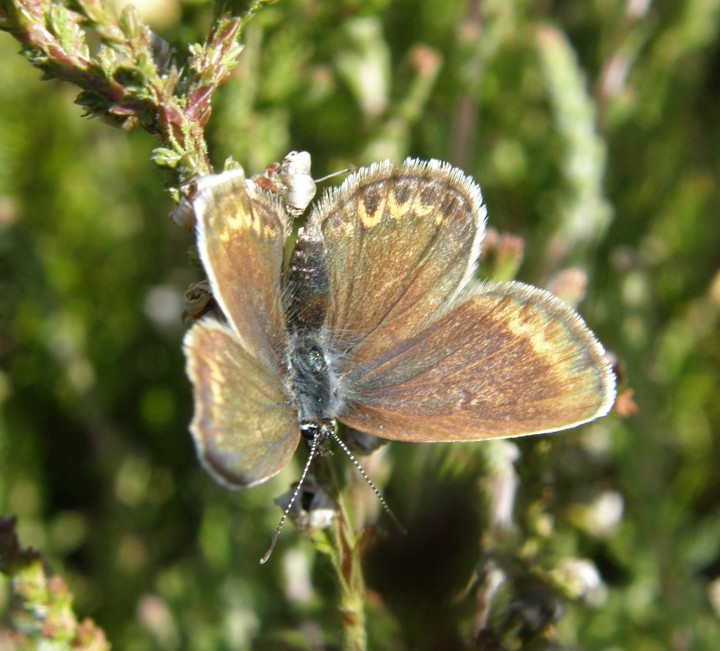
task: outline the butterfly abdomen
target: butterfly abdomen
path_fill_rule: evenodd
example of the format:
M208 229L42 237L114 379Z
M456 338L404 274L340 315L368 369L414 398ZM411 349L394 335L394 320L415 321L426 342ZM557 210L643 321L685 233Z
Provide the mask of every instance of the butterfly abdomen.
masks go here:
M329 287L325 251L325 244L321 232L314 228L304 228L299 231L297 242L290 259L284 283L285 305L287 323L289 331L319 330L324 323L329 297Z

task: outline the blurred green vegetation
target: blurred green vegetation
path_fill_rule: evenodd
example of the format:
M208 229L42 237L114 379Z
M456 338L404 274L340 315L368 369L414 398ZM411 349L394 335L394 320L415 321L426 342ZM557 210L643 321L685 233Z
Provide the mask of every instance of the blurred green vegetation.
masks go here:
M487 444L421 446L390 444L364 462L409 530L407 539L369 536L366 566L369 649L492 648L472 645L483 593L475 574L494 549L510 579L494 599L490 624L510 613L526 613L507 648L534 648L715 650L720 639L720 226L719 222L720 82L720 0L548 2L473 0L462 2L285 0L263 10L247 27L239 68L217 95L208 132L211 158L218 169L229 154L254 174L292 149L312 152L315 176L384 158L441 158L459 165L481 183L488 206L490 227L523 237L526 257L517 278L547 287L570 267L585 270L589 281L580 311L605 345L621 359L639 411L623 419L615 415L574 432L518 441L518 490L512 524L490 540L486 486L501 448ZM268 566L257 565L280 514L273 502L299 476L297 466L250 492L230 493L215 485L197 464L189 434L191 396L181 352L183 292L202 273L188 261L193 237L169 222L168 177L148 160L156 141L140 130L127 134L96 120L82 120L75 87L40 79L9 34L0 37L0 515L16 515L21 541L41 551L75 593L75 611L96 621L117 650L328 649L339 643L337 592L329 561L288 525ZM184 58L187 43L203 39L212 13L202 1L139 2L142 9L161 8L148 22ZM335 466L347 474L355 512L377 511L376 501L345 459L335 458ZM563 573L580 558L599 573L602 583L573 595ZM9 583L0 576L0 614L8 615Z

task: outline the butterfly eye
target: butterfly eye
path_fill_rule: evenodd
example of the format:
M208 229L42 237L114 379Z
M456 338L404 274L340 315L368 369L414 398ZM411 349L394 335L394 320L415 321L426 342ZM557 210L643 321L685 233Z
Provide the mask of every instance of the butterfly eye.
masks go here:
M313 421L301 422L299 426L302 437L309 441L316 441L321 442L328 439L335 430L336 426L336 423L334 419L324 419L320 421Z

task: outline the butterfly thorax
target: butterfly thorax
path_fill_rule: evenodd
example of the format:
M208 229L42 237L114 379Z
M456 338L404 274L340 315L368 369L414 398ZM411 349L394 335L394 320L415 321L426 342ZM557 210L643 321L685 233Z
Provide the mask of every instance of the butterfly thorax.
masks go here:
M289 345L288 345L291 391L296 401L301 429L313 430L319 428L321 422L335 415L334 379L335 375L327 348L324 344L323 328L329 297L329 289L327 269L325 258L325 246L320 229L311 227L299 230L297 242L290 259L284 281L285 308Z
M298 417L300 422L316 420L329 416L332 405L332 394L328 364L322 349L317 344L312 332L299 332L291 335L290 365L291 371L290 377L298 410Z

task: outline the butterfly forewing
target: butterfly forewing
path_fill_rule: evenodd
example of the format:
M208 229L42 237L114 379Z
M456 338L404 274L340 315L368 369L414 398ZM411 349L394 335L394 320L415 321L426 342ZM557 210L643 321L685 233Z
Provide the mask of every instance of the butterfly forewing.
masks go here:
M573 310L548 292L518 283L480 285L412 339L398 343L392 351L350 369L343 379L347 392L352 398L339 420L353 428L389 439L422 442L445 441L467 441L551 432L575 426L603 415L609 411L614 397L614 380L600 344Z
M198 246L203 265L209 277L213 294L246 350L270 369L280 372L284 364L284 321L281 305L280 281L288 226L285 212L275 200L252 184L247 184L242 170L235 170L201 178L193 205L198 222Z
M411 336L438 310L454 299L471 277L475 267L484 230L485 212L479 187L459 171L439 162L406 161L400 168L385 164L374 165L353 175L338 191L326 196L309 219L320 221L325 242L331 298L325 323L328 332L342 350L351 343L354 364L370 359Z
M231 329L211 318L205 318L193 326L184 341L188 374L195 388L195 408L191 429L198 455L204 466L216 480L231 487L244 488L261 482L276 474L289 462L298 445L299 437L296 410L291 404L280 375L271 372L247 351Z

